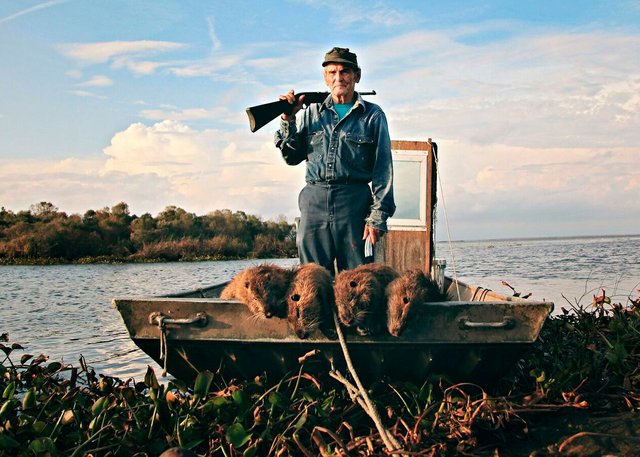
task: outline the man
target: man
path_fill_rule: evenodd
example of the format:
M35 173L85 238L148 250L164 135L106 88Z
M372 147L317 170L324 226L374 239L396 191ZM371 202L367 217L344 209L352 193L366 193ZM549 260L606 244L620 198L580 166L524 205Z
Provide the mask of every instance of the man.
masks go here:
M395 211L393 192L393 175L390 140L386 118L380 107L364 100L355 90L355 86L362 78L356 55L345 48L335 47L325 55L323 63L324 80L331 93L323 103L310 105L303 110L304 96L295 103L294 90L280 97L295 105L291 115L282 115L280 129L275 135L275 142L287 164L294 166L306 160L306 185L300 193L298 200L301 215L297 243L301 263L315 262L334 272L334 260L339 271L353 268L365 262L365 239L375 244L387 229L386 221ZM302 110L301 114L296 122L296 114Z

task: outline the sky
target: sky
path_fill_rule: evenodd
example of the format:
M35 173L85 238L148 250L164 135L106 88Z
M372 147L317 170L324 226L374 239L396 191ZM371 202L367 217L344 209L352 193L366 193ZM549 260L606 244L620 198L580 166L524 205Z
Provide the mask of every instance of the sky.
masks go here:
M251 1L0 0L0 206L15 213L43 200L70 214L127 203L132 214L157 214L171 204L202 216L217 209L241 210L265 220L298 216L297 196L304 183L304 166L288 167L272 143L277 121L251 134L244 108L272 101L285 91L325 91L320 67L325 52L337 45L356 52L363 71L359 90L376 90L375 100L387 114L392 140L425 140L430 137L439 145L438 239L474 239L631 234L640 234L640 0L492 1L293 0Z

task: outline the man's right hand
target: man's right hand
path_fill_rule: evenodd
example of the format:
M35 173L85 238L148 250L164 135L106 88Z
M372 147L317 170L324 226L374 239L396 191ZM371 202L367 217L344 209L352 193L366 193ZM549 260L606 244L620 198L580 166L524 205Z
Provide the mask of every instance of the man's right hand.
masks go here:
M300 96L296 104L294 90L290 90L286 95L281 95L278 100L287 100L289 104L295 105L292 110L291 114L282 114L281 117L283 120L288 121L295 118L296 113L301 110L304 100L305 96Z

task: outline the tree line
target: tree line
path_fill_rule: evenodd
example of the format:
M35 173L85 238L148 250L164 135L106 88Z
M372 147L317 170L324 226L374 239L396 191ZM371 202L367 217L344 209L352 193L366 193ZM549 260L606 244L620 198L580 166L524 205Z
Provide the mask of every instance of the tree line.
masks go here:
M127 203L121 202L112 207L86 211L84 215L63 213L51 202L40 202L16 213L1 207L0 212L0 263L34 263L120 261L169 261L207 259L274 258L293 257L297 255L295 243L296 227L281 216L275 221L263 221L260 217L240 211L218 210L200 216L175 206L168 206L154 218L149 212L139 216L131 215Z

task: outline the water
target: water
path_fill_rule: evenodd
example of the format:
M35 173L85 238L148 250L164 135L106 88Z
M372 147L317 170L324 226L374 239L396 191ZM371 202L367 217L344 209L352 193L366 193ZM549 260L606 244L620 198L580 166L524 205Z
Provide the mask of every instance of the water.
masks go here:
M118 312L111 306L111 299L115 296L160 294L202 287L226 280L256 261L106 265L14 266L0 266L0 333L9 332L10 341L22 344L30 355L47 354L51 359L76 365L81 355L97 372L126 379L142 380L147 366L151 365L159 377L161 369L131 342ZM637 298L640 285L640 240L640 236L455 242L452 246L442 242L437 245L438 258L447 259L447 276L453 276L455 270L460 280L485 287L507 295L512 291L500 283L504 280L523 294L532 292L532 299L554 301L557 312L561 306L568 307L565 297L573 303L577 301L586 306L591 302L593 294L604 288L608 295L623 303L629 294ZM282 265L291 265L298 262L294 259L273 261Z
M51 361L63 361L77 366L81 355L97 372L125 379L133 377L138 381L143 379L148 364L152 366L159 378L161 370L157 364L136 347L130 339L119 314L111 303L112 298L131 295L157 295L184 290L191 290L228 280L241 270L259 261L249 261L160 263L152 264L24 266L0 266L0 333L9 333L10 343L20 343L26 349L24 353L49 355ZM297 259L268 260L286 266L297 264ZM19 361L22 351L14 360Z
M570 304L588 306L592 301L594 294L600 295L602 289L617 302L626 303L629 295L637 299L640 285L640 235L634 236L500 240L457 242L453 243L439 242L436 247L437 257L447 259L446 276L453 276L455 262L455 274L464 282L485 287L506 295L512 295L512 290L501 284L504 280L523 295L531 292L530 299L550 301L554 302L556 312L560 312L560 307L570 308Z

